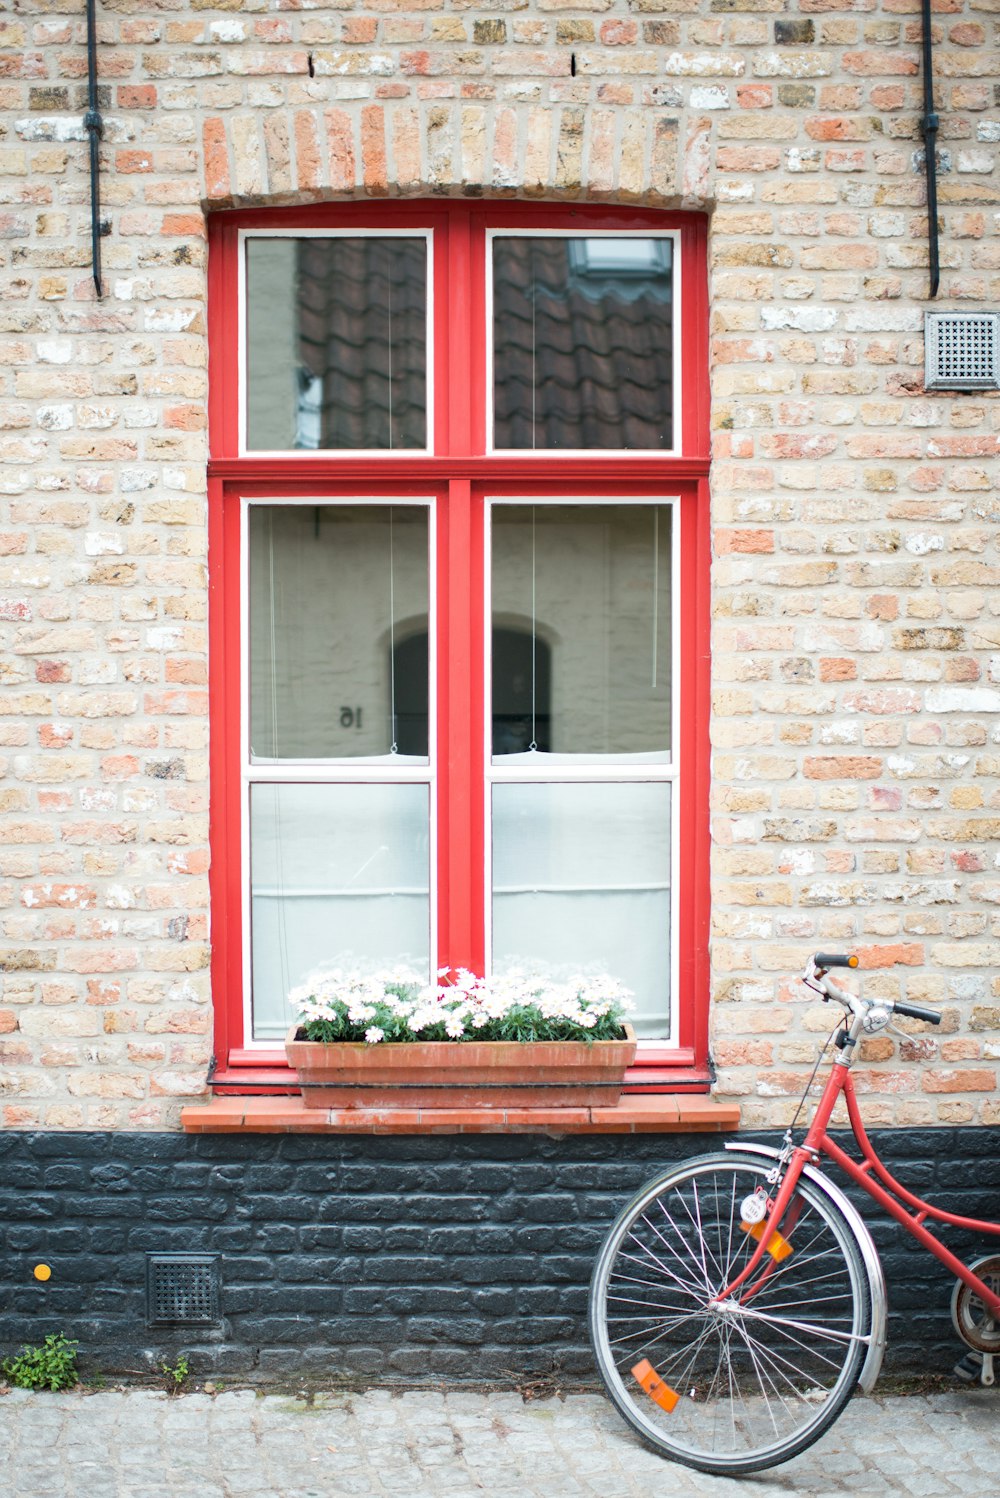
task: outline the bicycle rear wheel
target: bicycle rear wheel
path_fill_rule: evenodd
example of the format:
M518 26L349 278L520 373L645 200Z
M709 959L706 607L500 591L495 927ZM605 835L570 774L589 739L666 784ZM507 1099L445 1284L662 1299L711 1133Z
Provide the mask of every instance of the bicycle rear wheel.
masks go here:
M647 1185L619 1215L597 1259L590 1289L591 1334L598 1367L612 1401L637 1433L667 1457L704 1471L735 1476L778 1465L805 1449L832 1424L850 1398L863 1362L870 1317L866 1271L852 1232L835 1205L803 1177L781 1228L788 1247L769 1254L731 1302L715 1306L714 1299L747 1263L758 1242L741 1224L741 1203L765 1183L773 1160L728 1153L694 1158Z

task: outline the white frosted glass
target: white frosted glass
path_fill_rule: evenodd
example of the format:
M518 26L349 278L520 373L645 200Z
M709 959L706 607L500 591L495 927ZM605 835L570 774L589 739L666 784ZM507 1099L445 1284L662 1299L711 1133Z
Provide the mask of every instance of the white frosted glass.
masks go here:
M256 784L251 789L251 917L253 1028L255 1039L281 1037L293 1018L286 994L316 968L327 966L381 967L401 962L429 976L429 788L425 785Z
M639 1034L665 1036L669 1017L671 870L671 785L667 783L587 784L502 783L493 787L493 971L500 974L515 968L556 973L573 971L608 972L634 992L632 1019Z

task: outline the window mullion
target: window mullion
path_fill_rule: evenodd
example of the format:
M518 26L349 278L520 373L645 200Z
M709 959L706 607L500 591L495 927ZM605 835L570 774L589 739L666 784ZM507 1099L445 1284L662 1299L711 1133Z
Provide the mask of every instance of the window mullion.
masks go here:
M438 639L438 901L439 963L484 971L485 862L482 725L484 708L482 591L483 587L482 502L473 498L471 482L458 478L449 484L446 504L441 507L438 523L439 630Z
M468 212L452 213L447 229L445 253L436 255L443 268L436 281L435 311L435 390L439 392L438 433L445 421L448 433L436 450L454 457L464 457L474 453L474 370L477 349L481 354L486 333L478 309L482 300L474 284L476 277L472 221ZM445 239L445 231L439 231L439 238Z

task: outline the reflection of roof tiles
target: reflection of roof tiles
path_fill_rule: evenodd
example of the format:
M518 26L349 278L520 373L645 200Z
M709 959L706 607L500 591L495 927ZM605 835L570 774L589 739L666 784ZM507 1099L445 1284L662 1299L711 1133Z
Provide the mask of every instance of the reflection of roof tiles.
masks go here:
M659 449L671 446L672 356L672 305L647 281L645 292L633 282L627 294L616 294L607 272L588 288L582 275L571 267L568 240L505 236L494 240L495 444L498 448L599 449Z
M591 279L573 267L567 238L503 236L494 241L495 444L498 448L597 449L659 449L672 447L673 307L660 289L666 277L643 281L626 276L619 292L608 270ZM318 236L297 240L297 288L300 360L306 375L321 382L317 437L320 448L396 449L426 446L426 255L424 239Z
M297 240L297 281L300 358L304 370L322 382L319 446L325 448L382 449L426 446L426 252L424 239L318 236Z

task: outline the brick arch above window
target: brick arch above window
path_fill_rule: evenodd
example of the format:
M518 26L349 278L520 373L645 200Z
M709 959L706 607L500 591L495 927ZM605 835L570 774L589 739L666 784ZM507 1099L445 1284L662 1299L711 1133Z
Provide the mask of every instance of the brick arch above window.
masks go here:
M207 117L202 126L202 164L205 202L210 208L263 206L280 202L320 202L334 198L439 195L483 198L519 195L541 199L578 199L653 207L701 207L707 200L707 119L686 121L683 152L678 115L655 107L583 108L577 105L518 104L494 107L447 101L419 104L388 101L225 113Z

